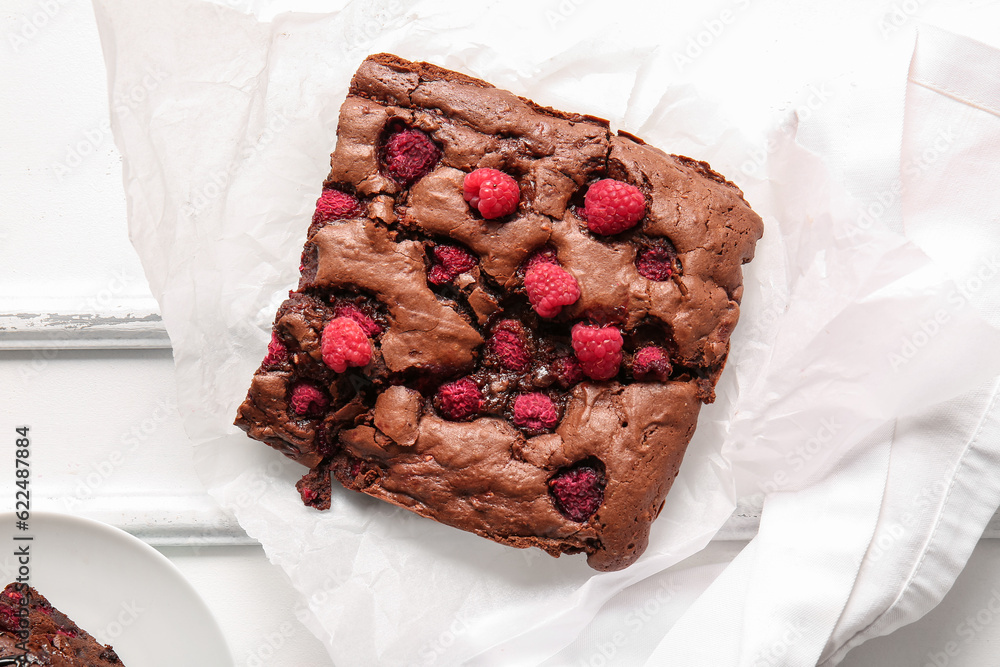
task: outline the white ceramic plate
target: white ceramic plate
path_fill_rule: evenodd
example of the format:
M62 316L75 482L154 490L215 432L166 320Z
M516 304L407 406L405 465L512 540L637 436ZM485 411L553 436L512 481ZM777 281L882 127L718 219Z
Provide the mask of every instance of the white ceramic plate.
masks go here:
M233 664L224 636L209 610L194 589L170 561L150 546L119 529L94 521L56 513L32 512L28 532L17 531L13 513L0 514L0 571L5 578L0 587L15 579L18 565L13 553L19 544L30 544L30 583L54 605L100 641L111 644L127 667L225 667ZM32 542L14 542L14 534L34 536Z

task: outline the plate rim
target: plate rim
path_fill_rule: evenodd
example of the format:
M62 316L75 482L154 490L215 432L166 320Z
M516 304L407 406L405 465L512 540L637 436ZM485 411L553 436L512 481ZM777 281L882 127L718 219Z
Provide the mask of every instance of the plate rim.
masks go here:
M231 648L227 639L216 617L201 595L176 564L152 546L124 530L113 525L91 518L73 514L48 510L31 510L29 522L38 520L51 522L56 524L60 522L81 527L100 536L118 540L122 543L138 550L171 573L175 580L173 584L182 586L185 590L198 604L211 624L211 628L218 637L230 665L235 665ZM0 516L0 524L13 526L17 515L12 511L1 511ZM35 585L29 581L29 585Z

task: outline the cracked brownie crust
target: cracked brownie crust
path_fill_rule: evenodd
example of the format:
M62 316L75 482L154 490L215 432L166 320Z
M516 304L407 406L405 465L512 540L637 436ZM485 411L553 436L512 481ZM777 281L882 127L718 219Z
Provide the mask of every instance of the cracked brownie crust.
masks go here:
M739 312L743 263L749 262L763 226L735 186L702 162L666 154L627 134L613 135L604 120L548 109L459 73L382 54L369 57L358 69L343 107L330 172L303 250L300 283L276 314L272 343L235 421L242 429L311 469L297 485L305 504L328 509L333 481L456 527L517 547L539 547L554 555L585 552L592 568L610 571L628 566L641 554L695 427L700 403L712 401Z

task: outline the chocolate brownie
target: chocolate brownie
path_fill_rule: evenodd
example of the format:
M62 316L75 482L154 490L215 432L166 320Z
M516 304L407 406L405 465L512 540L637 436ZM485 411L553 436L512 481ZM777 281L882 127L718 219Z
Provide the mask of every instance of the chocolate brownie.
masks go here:
M50 604L46 598L32 588L20 583L10 583L0 594L0 664L35 665L45 665L55 667L92 667L119 666L123 664L111 646L103 645L64 614Z
M584 552L595 570L624 568L641 555L696 425L700 404L714 400L714 387L723 369L743 290L741 265L751 260L763 225L737 188L703 162L664 153L594 117L552 110L457 72L380 53L365 60L354 77L341 113L331 168L306 237L299 284L277 312L270 346L237 416L237 425L310 469L297 485L304 503L320 510L330 507L332 481L455 527L516 547L539 547L553 555Z

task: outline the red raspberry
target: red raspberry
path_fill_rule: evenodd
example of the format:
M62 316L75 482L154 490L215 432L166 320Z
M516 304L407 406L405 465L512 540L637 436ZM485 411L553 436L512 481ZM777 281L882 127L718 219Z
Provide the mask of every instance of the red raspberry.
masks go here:
M324 223L336 220L347 219L359 216L362 208L358 199L337 189L325 189L318 200L313 218L313 223Z
M11 607L4 605L0 605L0 630L4 630L12 632L18 632L20 619L16 611Z
M441 412L446 419L454 421L460 421L481 412L483 404L483 396L475 382L470 378L466 377L441 386L437 393L437 401Z
M527 271L525 278L525 287L532 307L541 317L548 318L557 316L563 307L574 303L580 298L580 290L576 280L570 273L556 264L541 262L537 262L532 268Z
M523 394L517 397L514 404L514 422L519 426L535 431L540 431L550 429L558 423L558 415L553 401L545 394L537 392Z
M502 366L517 373L527 369L530 359L524 339L523 327L520 322L513 320L503 320L495 326L492 335L488 343L491 350L498 358Z
M463 194L466 201L474 208L478 210L485 219L493 219L511 214L517 210L520 197L520 192L516 181L510 176L495 169L484 168L476 170L465 176L464 181Z
M301 381L293 385L289 402L292 409L296 414L314 416L323 411L329 404L329 400L322 390L310 382Z
M555 249L549 246L544 246L530 255L524 262L524 269L526 274L539 264L546 263L561 266L557 258Z
M372 355L372 346L360 325L349 317L337 317L329 322L324 328L321 341L322 359L327 366L338 373L344 373L348 367L364 367L370 362Z
M588 228L595 233L605 235L617 234L631 228L644 217L646 206L645 198L640 190L632 185L612 179L603 179L590 186L585 197L585 212Z
M278 336L276 332L272 332L271 340L269 344L267 353L263 361L263 366L273 366L284 362L288 359L287 349Z
M478 264L475 256L460 247L448 245L436 245L432 251L434 262L428 275L428 281L435 285L439 285L450 281L460 274L471 270Z
M353 456L350 459L351 467L350 471L351 477L357 477L364 470L365 464L363 460Z
M640 349L634 356L632 367L633 376L639 380L654 380L667 381L673 369L668 356L664 349L654 346L648 346Z
M409 185L431 171L441 156L441 151L426 134L418 130L407 129L398 132L390 136L385 147L385 156L386 170L390 176L404 185Z
M572 346L585 374L592 379L601 381L613 378L617 373L622 360L621 350L623 343L623 338L619 330L613 326L600 327L578 323L572 327Z
M369 316L354 304L350 303L340 303L335 307L334 312L335 317L346 317L353 320L359 325L366 336L370 338L377 336L383 332L383 328Z
M551 371L555 377L560 386L565 389L582 381L584 377L583 371L578 360L572 356L563 356L557 358L552 362Z
M549 480L548 485L553 496L557 507L566 517L573 521L584 522L594 514L602 503L605 483L604 475L594 468L587 465L580 465L575 467L562 470Z
M348 454L347 460L349 471L348 469L349 476L356 478L362 473L364 461L362 459L349 455Z
M665 248L661 247L652 247L641 250L638 254L636 263L639 274L650 280L659 281L664 281L670 278L673 272L673 254Z

